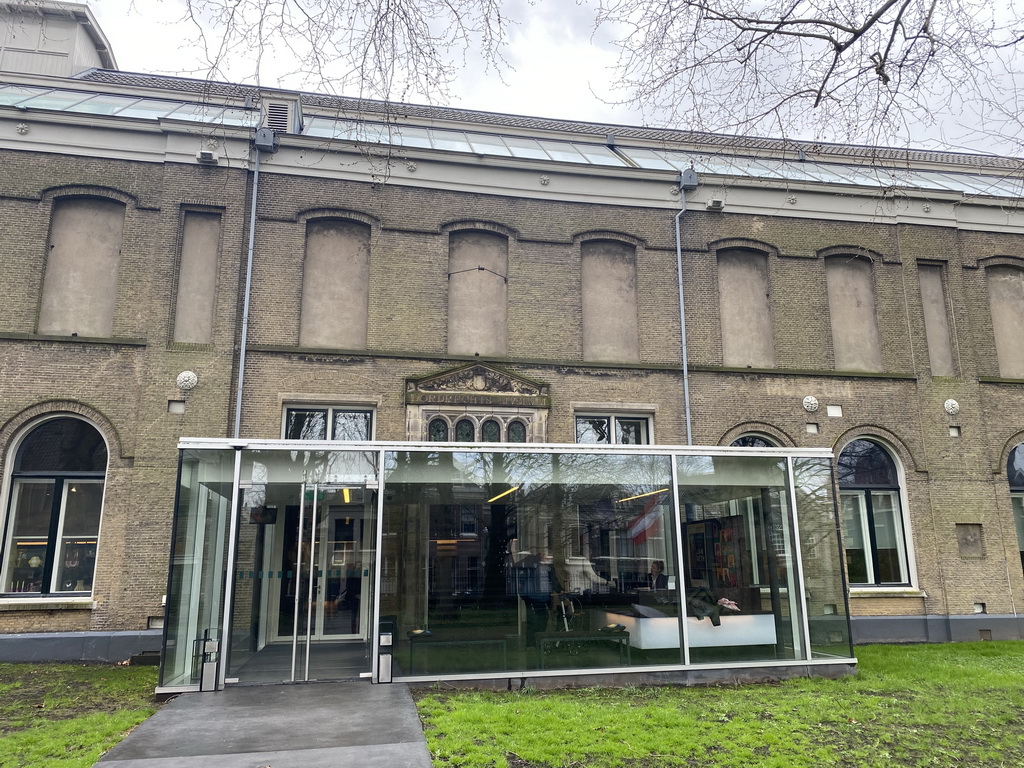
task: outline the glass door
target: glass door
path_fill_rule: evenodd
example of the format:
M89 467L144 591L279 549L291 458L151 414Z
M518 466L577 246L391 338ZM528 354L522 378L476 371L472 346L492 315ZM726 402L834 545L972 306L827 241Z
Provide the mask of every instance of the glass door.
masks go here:
M373 555L373 527L375 495L361 484L304 483L264 484L247 491L243 506L236 571L233 644L228 679L232 682L292 682L356 677L369 669L367 624Z

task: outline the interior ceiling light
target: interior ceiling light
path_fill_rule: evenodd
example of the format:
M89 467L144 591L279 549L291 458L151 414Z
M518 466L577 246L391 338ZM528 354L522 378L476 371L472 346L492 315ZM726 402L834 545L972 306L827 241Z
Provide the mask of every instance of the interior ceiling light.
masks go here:
M487 500L487 503L491 503L508 495L518 490L520 486L515 486Z
M633 500L667 492L671 489L667 488L664 488L658 490L636 495L629 497L617 500L616 504L617 503L622 503Z

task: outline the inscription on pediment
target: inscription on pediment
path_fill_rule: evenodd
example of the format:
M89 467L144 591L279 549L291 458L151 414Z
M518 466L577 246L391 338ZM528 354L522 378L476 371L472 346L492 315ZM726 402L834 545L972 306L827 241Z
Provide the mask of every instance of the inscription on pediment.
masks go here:
M549 407L549 386L482 363L469 365L424 377L406 380L406 402L410 404L434 403L443 404Z

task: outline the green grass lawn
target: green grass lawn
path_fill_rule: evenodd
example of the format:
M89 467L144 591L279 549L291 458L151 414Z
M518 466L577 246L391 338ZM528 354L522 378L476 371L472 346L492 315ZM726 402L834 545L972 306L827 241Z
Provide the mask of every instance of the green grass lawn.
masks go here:
M0 664L0 768L91 767L105 751L122 739L127 732L155 711L153 692L156 685L156 666L134 666L48 664Z
M859 674L839 680L809 679L773 684L701 688L672 687L493 693L420 689L416 694L435 766L486 768L662 768L666 766L690 766L758 768L910 768L967 766L1017 768L1024 765L1024 641L935 645L858 647Z

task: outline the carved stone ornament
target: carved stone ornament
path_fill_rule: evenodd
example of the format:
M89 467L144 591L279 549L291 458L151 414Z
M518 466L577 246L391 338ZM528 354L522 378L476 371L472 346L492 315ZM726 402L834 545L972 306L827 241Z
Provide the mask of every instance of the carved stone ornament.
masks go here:
M803 408L809 413L817 412L819 408L819 403L816 397L808 395L803 400Z
M198 377L196 373L187 370L180 373L179 374L176 379L176 384L179 389L186 391L194 389L198 383Z
M949 416L954 416L960 413L960 404L954 399L947 399L944 403L944 409Z
M16 132L20 135L26 135L29 131L29 126L26 122L22 122L17 124L16 128Z
M406 403L422 403L480 405L520 405L532 407L547 407L549 386L510 373L494 367L480 363L472 364L430 376L406 380Z
M541 185L545 186L549 185L550 181L550 177L547 175L541 175L539 179Z

